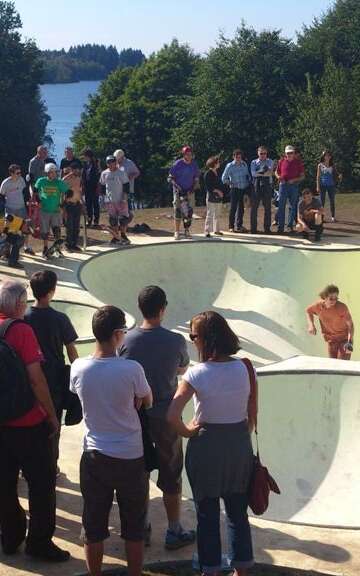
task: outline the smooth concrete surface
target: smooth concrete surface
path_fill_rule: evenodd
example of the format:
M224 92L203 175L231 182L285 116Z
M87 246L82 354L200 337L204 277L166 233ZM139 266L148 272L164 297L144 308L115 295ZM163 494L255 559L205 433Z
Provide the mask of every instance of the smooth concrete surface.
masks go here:
M357 443L359 410L355 407L358 397L355 362L346 363L350 373L346 376L330 360L318 358L326 353L321 337L311 338L307 334L302 309L327 282L337 282L342 292L341 297L349 305L357 325L359 316L355 293L360 251L355 250L356 242L313 247L306 242L283 239L238 237L234 240L170 243L174 254L164 256L170 245L167 237L159 237L156 244L148 245L149 239L140 235L129 249L115 250L102 246L93 246L86 252L48 263L39 257L23 258L25 271L13 271L0 264L0 281L11 276L24 281L35 270L50 268L57 272L59 279L56 298L98 306L104 301L113 302L106 295L110 284L119 304L137 318L136 299L138 289L148 283L161 283L169 294L168 326L187 334L190 316L204 308L215 308L226 316L241 336L246 355L252 357L258 365L261 396L259 436L261 455L282 488L283 496L272 496L269 512L291 516L301 523L301 514L315 516L318 496L329 501L320 507L322 516L327 505L331 524L342 524L331 512L350 508L345 502L350 497L355 517L360 508L356 499L358 460ZM275 522L259 518L251 518L256 561L339 575L356 576L360 575L360 531ZM71 551L72 559L67 565L54 566L28 560L22 553L11 558L0 555L0 576L34 574L71 576L85 571L82 547L78 540L81 524L81 500L78 471L82 442L82 425L62 430L60 465L63 473L59 480L57 494L58 511L56 542ZM151 482L151 519L153 527L153 545L146 552L146 561L188 559L194 550L189 548L171 554L163 549L165 515L158 489ZM119 521L115 506L111 516L111 538L106 542L105 570L124 561L124 548L119 536ZM318 474L302 464L308 457L316 469L320 463L294 443L316 439L319 432L323 442L319 444L320 461L326 455ZM344 450L344 475L354 474L353 481L348 481L346 491L340 485L340 475L335 465ZM183 501L183 521L186 528L195 524L192 501ZM83 283L93 275L91 293L83 289L78 278L79 267L92 257L100 255L84 267L80 273ZM109 256L110 267L97 267L103 254ZM284 458L284 467L273 462L272 454ZM289 505L290 492L296 503L285 510L279 499ZM26 485L20 480L20 492L26 495ZM324 441L323 428L331 434L329 440ZM220 251L214 246L219 244L227 244ZM355 348L354 358L359 359L359 349ZM295 414L290 421L288 406ZM331 414L330 423L321 420ZM324 373L331 376L328 386ZM357 411L355 421L348 419ZM95 287L95 274L100 276ZM316 390L319 382L321 391Z

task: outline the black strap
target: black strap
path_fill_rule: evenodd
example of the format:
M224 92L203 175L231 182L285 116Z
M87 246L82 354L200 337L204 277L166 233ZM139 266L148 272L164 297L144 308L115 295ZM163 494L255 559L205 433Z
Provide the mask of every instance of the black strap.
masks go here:
M7 320L3 321L0 325L0 338L5 338L7 332L11 325L20 321L21 323L21 320L9 318Z

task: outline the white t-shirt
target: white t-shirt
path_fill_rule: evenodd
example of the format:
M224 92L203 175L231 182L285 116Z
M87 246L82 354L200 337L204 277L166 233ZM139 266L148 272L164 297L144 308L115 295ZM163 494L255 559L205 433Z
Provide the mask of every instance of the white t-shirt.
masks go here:
M143 456L143 447L141 425L134 403L135 396L144 397L151 392L145 376L144 371L140 364L134 361L117 357L103 358L102 359L90 357L75 360L71 367L70 390L78 395L82 405L85 428L84 451L96 450L111 457L127 459L135 459Z
M233 360L226 362L202 362L188 369L182 378L195 389L194 401L195 419L200 423L218 424L237 423L248 418L248 401L250 393L250 381L246 365L240 360Z
M101 174L100 179L100 184L105 186L106 190L105 201L109 203L117 203L126 200L126 197L123 190L123 185L129 182L129 179L126 172L124 168L121 169L117 168L116 170L112 171L108 169L104 170Z
M23 191L26 185L24 180L21 176L14 180L10 177L6 178L2 183L0 189L0 193L6 197L6 210L10 212L13 209L25 208L25 204L24 200Z

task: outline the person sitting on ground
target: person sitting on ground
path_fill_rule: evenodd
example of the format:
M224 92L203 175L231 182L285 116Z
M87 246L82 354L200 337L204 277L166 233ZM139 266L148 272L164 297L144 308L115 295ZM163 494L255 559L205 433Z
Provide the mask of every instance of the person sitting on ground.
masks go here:
M39 342L44 358L42 368L47 380L50 392L59 422L62 423L62 415L66 400L66 395L69 388L69 373L66 369L63 349L66 348L68 358L71 364L78 356L75 342L78 336L68 316L52 308L50 304L55 294L57 282L57 274L49 269L31 274L30 283L35 302L25 314L25 320L32 328ZM55 456L56 466L59 456L59 445L60 433L54 437Z
M220 530L220 498L224 499L231 553L231 566L234 570L234 576L245 576L247 568L254 564L250 527L247 514L249 484L253 467L253 456L250 433L256 425L257 415L257 395L256 374L249 360L245 361L233 357L240 347L238 338L221 315L212 311L207 311L193 317L190 324L190 338L197 348L200 362L186 371L182 378L168 412L168 420L182 436L189 438L186 456L186 468L196 508L198 525L197 538L199 561L203 575L221 575L222 560ZM182 414L186 405L194 397L195 416L189 424L183 423Z
M258 151L258 158L252 160L250 167L254 185L251 194L251 234L257 234L257 219L258 209L261 201L264 207L264 230L265 234L271 234L271 212L272 190L272 182L274 170L274 163L272 159L268 158L268 149L264 146L259 146Z
M35 183L35 187L38 193L41 208L40 211L40 222L41 234L43 241L43 258L47 257L49 230L52 229L55 240L60 240L61 236L61 230L62 218L61 207L63 203L63 196L69 189L67 183L57 177L57 168L55 164L47 163L45 167L46 176L38 179Z
M206 203L207 209L205 223L205 238L211 238L211 230L216 235L220 236L224 234L220 230L220 225L219 221L222 205L222 201L224 194L222 179L218 175L218 171L220 167L220 162L218 156L212 156L207 160L206 165L207 170L204 176L204 180L206 191Z
M34 396L32 406L22 415L0 426L1 465L0 484L0 516L1 544L4 555L14 555L26 537L25 553L34 558L52 562L63 562L70 558L70 553L61 549L52 541L55 530L56 518L55 468L50 439L59 429L59 424L45 377L41 368L42 354L37 340L31 326L22 321L27 307L27 295L25 285L17 281L4 281L0 286L0 328L4 323L14 320L5 330L5 341L16 353L25 366L25 373ZM28 533L26 514L19 502L17 491L18 479L20 469L28 485L29 513L30 519Z
M103 306L95 312L92 322L93 332L96 339L96 347L93 356L75 360L71 367L71 391L79 396L83 411L85 427L84 449L80 465L80 486L84 501L83 516L83 531L88 572L92 576L100 576L105 539L109 537L108 523L115 490L121 519L121 535L124 539L129 576L140 576L142 571L144 530L148 499L148 478L145 468L141 426L137 412L139 407L151 408L152 394L142 367L137 362L117 357L116 351L122 344L126 327L124 312L115 306Z
M191 228L193 212L195 205L195 191L199 186L200 171L196 162L193 156L193 152L191 146L184 146L182 149L182 158L177 160L170 168L168 180L172 184L173 190L174 221L175 225L174 240L180 240L180 226L182 220L183 222L185 238L191 238Z
M339 301L339 289L336 285L330 284L321 291L320 296L320 300L309 306L306 310L309 334L316 335L317 331L315 326L314 317L318 316L324 340L328 345L328 354L330 358L346 360L350 360L353 349L354 327L352 318L348 308L344 303Z
M303 238L308 239L311 230L315 230L315 240L320 242L323 229L323 223L324 209L319 199L314 196L312 190L307 188L302 191L302 199L299 204L298 209L298 214L297 218L298 222L296 229L302 232Z
M142 324L129 332L126 336L122 346L119 350L119 355L139 362L144 369L146 377L152 390L154 400L152 409L146 411L149 432L151 438L155 445L159 468L159 472L157 485L163 493L163 500L168 520L168 527L165 539L165 548L170 549L176 549L193 543L195 539L194 531L186 531L181 527L180 516L183 460L182 439L175 430L166 420L166 414L177 387L177 376L184 373L189 363L189 359L185 338L181 335L170 331L161 326L167 307L167 300L165 292L159 286L147 286L139 293L138 304L143 317ZM147 543L149 544L151 527L147 521Z
M26 187L26 183L21 174L21 169L19 165L15 164L11 164L8 169L9 173L9 177L2 181L0 188L0 195L3 195L5 199L5 210L7 214L19 217L24 220L26 220L28 216L25 200ZM34 251L30 245L30 236L28 233L25 237L24 248L24 253L34 255Z
M117 165L116 159L113 155L106 158L107 169L102 172L100 178L100 183L105 190L105 201L109 217L110 231L113 237L110 242L112 244L120 243L126 245L130 244L130 241L126 234L128 225L131 221L131 217L129 212L128 205L127 196L129 188L129 180L125 170L120 170Z
M69 171L63 175L62 180L68 185L69 189L65 194L64 204L66 219L66 247L69 252L80 252L81 248L78 246L78 242L80 229L80 220L83 207L82 202L82 189L81 172L76 163L71 163L69 167L64 169Z
M251 178L248 166L243 157L243 152L239 149L235 149L233 153L233 160L227 164L222 175L222 182L225 184L230 186L230 201L229 224L229 232L247 232L247 229L243 226L244 208L244 196L250 196L251 186Z

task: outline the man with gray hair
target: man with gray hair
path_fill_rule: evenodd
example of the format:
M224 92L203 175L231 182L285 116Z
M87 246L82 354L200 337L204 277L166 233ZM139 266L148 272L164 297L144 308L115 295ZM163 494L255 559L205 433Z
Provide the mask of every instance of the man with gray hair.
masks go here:
M28 405L32 406L19 416L4 422L0 428L0 445L1 463L0 486L0 513L1 543L4 554L13 555L26 538L25 554L46 561L61 562L69 560L70 554L56 546L52 540L55 529L56 503L55 483L56 473L50 437L58 431L59 425L46 380L41 368L42 353L32 328L23 321L27 305L27 295L25 286L17 281L5 281L0 286L0 336L15 353L25 368L24 376L33 394ZM29 506L30 520L27 535L26 514L19 502L17 491L18 476L21 469L29 488Z
M131 211L135 210L135 179L139 177L140 171L134 162L125 156L125 152L121 149L117 149L114 153L119 169L124 169L128 177L129 181L129 198L128 196L129 210Z

